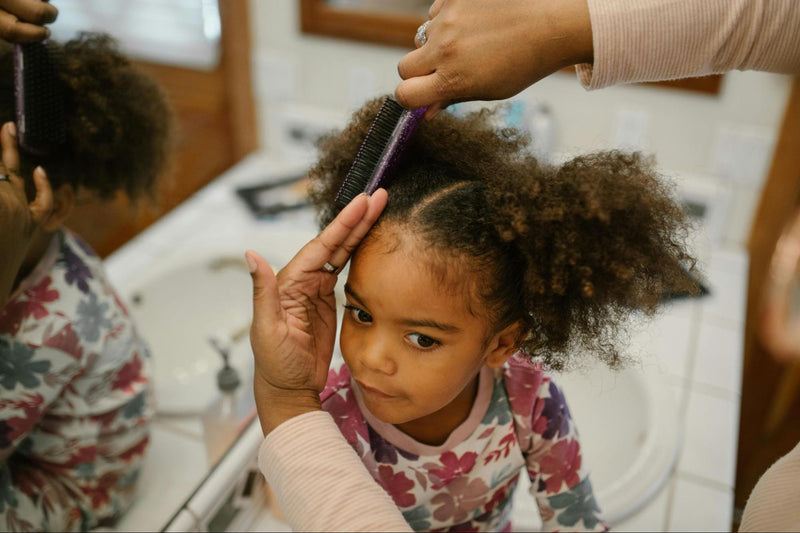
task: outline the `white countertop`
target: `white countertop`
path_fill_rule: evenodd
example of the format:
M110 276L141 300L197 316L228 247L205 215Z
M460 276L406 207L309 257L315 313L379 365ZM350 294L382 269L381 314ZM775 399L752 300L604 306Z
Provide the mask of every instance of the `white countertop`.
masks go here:
M731 523L739 408L747 270L747 257L743 249L705 249L701 256L712 294L704 298L677 303L634 339L634 345L652 355L642 361L674 388L682 431L680 455L674 472L656 496L641 510L614 528L623 531L729 530ZM157 268L181 255L219 248L263 251L268 248L271 239L291 233L299 247L317 232L310 209L286 213L276 220L255 220L235 193L235 188L302 173L304 166L253 153L107 258L106 265L110 278L123 294L144 269ZM201 423L196 417L156 417L138 500L118 527L125 530L149 531L163 529L208 475ZM266 515L254 527L275 528L275 520ZM249 447L236 453L255 453L256 436L250 435ZM226 461L241 461L241 457L227 457Z

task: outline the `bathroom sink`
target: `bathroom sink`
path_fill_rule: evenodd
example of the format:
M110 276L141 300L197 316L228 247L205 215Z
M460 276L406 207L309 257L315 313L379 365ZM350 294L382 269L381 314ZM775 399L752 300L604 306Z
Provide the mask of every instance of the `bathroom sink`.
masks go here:
M228 350L231 365L238 370L242 384L249 389L252 378L253 356L249 341L249 331L252 315L252 283L244 257L246 246L198 252L189 255L173 254L177 259L163 263L127 284L123 294L141 332L151 348L154 370L153 378L157 411L162 414L185 415L198 414L205 410L217 392L216 375L223 365L223 358L212 340L220 347ZM260 238L261 246L255 247L275 269L280 269L309 238L308 233L291 231Z
M167 414L196 414L202 411L216 394L216 374L223 364L222 356L209 340L213 339L230 349L230 364L238 370L243 383L252 375L252 359L248 339L248 331L252 315L251 286L250 276L242 255L215 254L205 257L192 259L182 264L177 264L128 292L129 307L142 334L150 346L154 363L154 385L157 411Z
M598 362L589 368L553 376L563 391L579 432L584 463L590 469L592 486L606 522L612 527L640 509L655 496L669 477L676 461L680 442L677 401L672 389L662 380L644 373L637 367L614 372ZM522 475L514 499L514 529L520 531L538 530L541 524L535 502L528 492L531 483Z

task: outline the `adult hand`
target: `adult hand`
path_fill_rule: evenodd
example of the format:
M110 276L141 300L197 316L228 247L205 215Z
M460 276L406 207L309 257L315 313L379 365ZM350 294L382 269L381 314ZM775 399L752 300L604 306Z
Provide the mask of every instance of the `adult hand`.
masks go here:
M40 41L50 36L50 30L42 25L56 21L58 10L46 1L36 0L0 0L0 38L10 42L23 43Z
M404 107L411 108L430 106L425 117L430 118L451 103L469 100L496 100L510 97L557 70L578 63L591 62L593 56L591 24L587 0L435 0L429 11L430 21L426 29L427 42L401 59L397 70L403 80L396 88L395 97Z
M10 122L3 125L0 131L0 144L2 148L2 165L0 169L0 255L3 259L0 263L0 307L5 304L26 254L35 229L46 220L53 208L53 193L44 170L40 166L34 170L33 177L36 190L35 199L29 203L26 196L24 180L18 175L19 163L19 155L16 139L16 131L14 123Z
M304 246L297 254L276 276L266 261L253 251L245 253L252 274L254 310L250 336L255 360L254 392L259 417L265 434L293 416L320 409L319 395L324 388L333 351L337 327L334 290L337 274L324 270L325 265L334 265L341 269L382 212L387 200L387 191L380 189L368 197L362 194L349 203L320 234Z

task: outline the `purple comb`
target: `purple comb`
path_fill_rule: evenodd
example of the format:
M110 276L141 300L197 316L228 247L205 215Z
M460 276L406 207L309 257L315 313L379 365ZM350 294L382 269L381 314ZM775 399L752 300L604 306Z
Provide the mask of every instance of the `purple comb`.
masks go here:
M337 204L343 207L363 191L370 196L376 189L388 187L398 166L401 156L424 116L427 107L410 110L404 108L392 98L386 97L369 130L336 197Z
M50 49L43 40L42 42L15 44L14 59L15 118L20 148L29 153L38 156L49 156L59 149L66 139L65 110L64 96L62 86L57 74L57 64L61 59L60 53Z

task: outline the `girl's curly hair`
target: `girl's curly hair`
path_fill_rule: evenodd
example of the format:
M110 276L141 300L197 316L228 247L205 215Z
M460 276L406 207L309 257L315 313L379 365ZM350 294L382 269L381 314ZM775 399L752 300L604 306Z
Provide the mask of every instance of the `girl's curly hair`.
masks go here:
M619 327L632 311L654 312L665 293L683 292L696 293L699 286L689 274L695 267L695 260L687 253L683 242L688 232L688 219L672 198L671 189L640 155L609 151L578 157L560 166L545 166L526 153L527 138L514 130L492 128L492 111L485 109L459 119L446 112L422 124L408 147L390 190L388 205L372 232L399 231L421 238L461 276L465 267L478 276L470 276L496 332L517 321L521 322L520 349L554 369L564 368L573 353L588 350L614 368L621 360L616 341ZM321 158L310 172L311 198L318 209L320 225L327 225L339 211L334 199L383 99L375 99L359 110L342 133L325 137L320 143Z
M122 190L133 200L153 195L157 179L166 169L172 141L172 111L167 98L160 86L119 51L115 40L107 34L84 33L66 43L48 42L59 58L57 70L65 95L66 144L57 153L41 161L22 153L22 169L31 169L40 163L45 169L54 188L64 183L94 191L100 198L109 199ZM4 122L14 120L13 67L13 46L2 41L0 49L0 119Z

